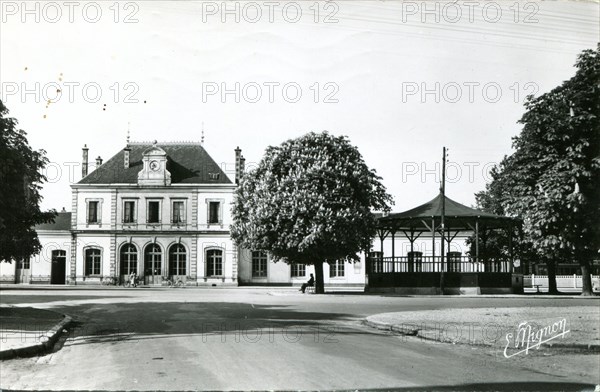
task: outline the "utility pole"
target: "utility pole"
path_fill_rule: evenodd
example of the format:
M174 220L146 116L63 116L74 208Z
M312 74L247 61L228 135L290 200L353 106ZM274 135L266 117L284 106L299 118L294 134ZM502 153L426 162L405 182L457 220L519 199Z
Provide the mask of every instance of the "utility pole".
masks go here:
M445 262L444 264L445 256L445 243L446 239L445 224L445 183L446 161L446 147L443 147L442 174L440 191L441 193L442 204L441 207L441 222L440 222L442 234L441 239L441 261L440 268L441 266L440 286L441 294L444 295L444 287L445 285L444 278Z

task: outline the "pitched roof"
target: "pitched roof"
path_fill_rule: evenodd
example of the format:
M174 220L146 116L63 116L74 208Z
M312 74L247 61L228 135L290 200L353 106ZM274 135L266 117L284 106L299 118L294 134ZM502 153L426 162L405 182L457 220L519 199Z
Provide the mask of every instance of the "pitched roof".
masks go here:
M157 146L164 150L168 156L167 169L171 174L171 183L210 184L233 184L230 180L216 163L199 143L157 143ZM138 174L143 168L142 160L144 152L153 147L153 143L130 143L130 163L129 168L124 168L124 149L120 151L110 159L77 183L79 184L137 184Z
M445 218L448 226L453 225L457 228L468 228L475 223L476 220L489 227L495 226L502 227L512 223L518 223L519 219L497 215L468 207L446 197L445 198ZM414 228L418 226L423 226L423 219L427 222L433 218L437 221L440 219L442 210L442 195L440 194L431 200L419 206L403 212L390 214L379 218L379 224L385 226L390 225L405 228Z
M61 231L67 230L67 231L71 229L71 212L59 212L54 221L50 223L40 224L35 226L35 230L42 230Z

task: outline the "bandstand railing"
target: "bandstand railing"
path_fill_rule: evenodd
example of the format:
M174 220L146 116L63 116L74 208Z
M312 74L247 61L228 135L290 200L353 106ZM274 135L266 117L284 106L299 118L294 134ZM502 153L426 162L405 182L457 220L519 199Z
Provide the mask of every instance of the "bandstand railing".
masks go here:
M508 260L476 260L468 256L453 256L445 257L443 263L441 256L418 256L414 257L404 256L398 257L367 257L367 273L404 273L427 272L463 272L467 273L478 272L503 273L509 273L513 272L512 263Z

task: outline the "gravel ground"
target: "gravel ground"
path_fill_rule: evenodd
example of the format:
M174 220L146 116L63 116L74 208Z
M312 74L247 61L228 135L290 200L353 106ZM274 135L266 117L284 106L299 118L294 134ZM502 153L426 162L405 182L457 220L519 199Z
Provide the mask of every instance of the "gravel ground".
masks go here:
M503 348L507 346L507 334L512 333L510 348L516 346L514 337L519 336L519 324L527 322L520 330L531 324L531 330L534 334L542 328L555 325L556 332L548 334L542 341L552 337L563 331L569 331L562 337L558 337L547 342L541 346L547 346L577 348L591 348L596 351L600 351L600 307L574 306L575 307L501 308L453 309L443 310L385 313L368 317L367 321L370 325L432 340L452 343L494 346ZM558 323L565 319L564 328Z

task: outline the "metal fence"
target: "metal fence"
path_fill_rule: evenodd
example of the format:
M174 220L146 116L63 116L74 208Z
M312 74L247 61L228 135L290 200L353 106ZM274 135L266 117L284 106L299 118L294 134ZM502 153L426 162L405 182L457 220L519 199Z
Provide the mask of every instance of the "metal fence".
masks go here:
M556 278L557 288L582 288L582 275L572 274L574 275L557 275ZM524 283L524 287L533 287L538 286L541 288L548 288L548 275L538 275L532 274L530 275L524 275L523 279ZM600 289L600 275L592 275L592 284L596 290Z
M398 257L367 257L367 269L368 273L404 273L427 272L479 272L508 273L513 272L512 263L508 260L493 260L477 261L468 256L451 256L444 258L443 264L441 256L420 256L416 257L404 256Z

